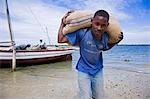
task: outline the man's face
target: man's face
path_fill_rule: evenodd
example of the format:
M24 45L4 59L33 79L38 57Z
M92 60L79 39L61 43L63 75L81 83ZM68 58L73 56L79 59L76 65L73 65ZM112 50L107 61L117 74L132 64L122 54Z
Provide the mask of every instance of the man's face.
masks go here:
M106 30L108 25L109 25L107 18L102 16L95 16L92 21L92 31L96 39L101 39L102 35Z

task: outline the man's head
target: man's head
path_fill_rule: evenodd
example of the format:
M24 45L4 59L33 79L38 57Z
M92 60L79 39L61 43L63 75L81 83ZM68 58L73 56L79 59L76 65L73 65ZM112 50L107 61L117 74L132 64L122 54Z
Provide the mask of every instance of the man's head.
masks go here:
M94 16L92 20L92 31L96 39L101 39L102 35L106 30L109 24L109 16L108 12L107 12L104 10L98 10L94 15Z
M40 39L40 42L42 42L42 39Z

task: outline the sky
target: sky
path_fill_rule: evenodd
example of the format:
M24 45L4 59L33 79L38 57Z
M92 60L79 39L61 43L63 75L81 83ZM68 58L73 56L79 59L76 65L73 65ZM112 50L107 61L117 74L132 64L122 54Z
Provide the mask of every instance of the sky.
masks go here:
M38 44L40 39L42 39L48 44L58 44L57 41L57 35L61 20L61 19L66 12L72 10L89 10L94 12L98 10L103 9L107 11L119 21L122 30L124 34L124 39L119 43L122 44L150 44L150 0L8 0L9 9L10 13L12 30L14 39L17 45L30 43L31 44ZM6 12L5 0L0 0L0 42L10 41L10 38L8 26Z

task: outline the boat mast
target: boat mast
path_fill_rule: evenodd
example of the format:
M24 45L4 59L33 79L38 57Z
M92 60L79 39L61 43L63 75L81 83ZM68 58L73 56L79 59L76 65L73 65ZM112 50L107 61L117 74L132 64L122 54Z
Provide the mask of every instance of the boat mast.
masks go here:
M48 30L46 26L46 31L49 43L50 46L51 42L50 44L50 38L48 34Z
M11 40L11 44L13 52L12 61L12 71L15 71L16 67L16 56L15 43L13 37L11 25L11 22L9 12L8 4L7 0L5 0L6 2L6 10L8 22L9 30Z

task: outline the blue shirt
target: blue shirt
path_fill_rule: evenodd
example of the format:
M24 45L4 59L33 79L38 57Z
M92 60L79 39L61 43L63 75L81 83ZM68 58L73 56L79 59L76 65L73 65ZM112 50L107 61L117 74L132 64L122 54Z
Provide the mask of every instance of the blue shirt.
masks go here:
M67 34L66 36L70 43L73 45L79 44L80 50L80 57L77 64L76 69L82 72L92 75L94 75L103 68L103 62L102 53L102 49L108 49L108 39L109 37L107 33L105 31L102 36L102 40L96 40L94 37L90 28L84 28L86 29L81 29L71 33Z

